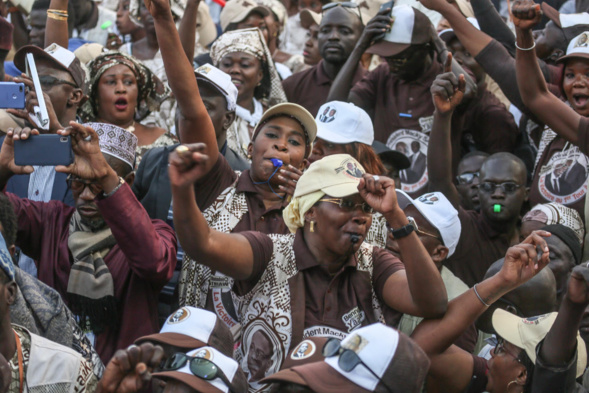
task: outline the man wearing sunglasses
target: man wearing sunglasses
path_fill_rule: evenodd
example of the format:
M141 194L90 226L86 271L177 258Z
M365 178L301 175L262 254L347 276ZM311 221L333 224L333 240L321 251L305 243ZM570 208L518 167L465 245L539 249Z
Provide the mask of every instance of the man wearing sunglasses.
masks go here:
M315 116L322 105L327 102L330 89L336 77L350 55L362 33L364 26L362 22L360 9L355 2L335 2L324 5L322 9L322 18L319 26L318 39L318 47L322 60L317 64L307 70L297 73L283 81L283 87L289 102L297 103L302 106ZM360 64L351 77L355 82L360 81L365 73L364 69Z
M466 154L461 160L457 168L456 187L461 199L460 205L466 210L480 211L479 189L480 179L480 169L484 160L490 155L481 151L474 151Z

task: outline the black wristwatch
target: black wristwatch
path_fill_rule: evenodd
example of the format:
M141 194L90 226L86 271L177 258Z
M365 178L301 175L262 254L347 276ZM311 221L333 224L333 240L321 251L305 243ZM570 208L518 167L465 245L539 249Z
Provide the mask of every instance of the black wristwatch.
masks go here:
M407 236L413 232L415 230L416 224L413 218L408 216L408 221L410 222L406 225L402 227L397 229L391 228L389 228L389 230L392 235L393 239L399 239Z

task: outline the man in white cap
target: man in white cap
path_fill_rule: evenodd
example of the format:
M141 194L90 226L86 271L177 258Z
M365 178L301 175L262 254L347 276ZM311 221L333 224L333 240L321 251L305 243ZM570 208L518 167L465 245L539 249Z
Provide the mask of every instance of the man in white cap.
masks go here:
M126 130L109 124L91 123L84 125L73 123L71 128L57 132L63 136L71 136L75 162L68 166L56 166L57 172L69 173L68 182L73 192L76 208L57 202L43 203L20 198L13 194L7 194L14 206L19 228L16 245L36 260L39 279L59 292L79 320L81 326L92 339L104 363L111 358L116 349L128 346L138 337L158 331L157 310L157 296L161 288L171 277L176 264L176 238L172 228L160 221L152 221L133 194L130 187L134 178L133 170L137 138ZM9 130L0 151L0 183L3 188L11 175L34 172L31 166L17 166L14 162L14 142L36 135L39 131L26 129Z

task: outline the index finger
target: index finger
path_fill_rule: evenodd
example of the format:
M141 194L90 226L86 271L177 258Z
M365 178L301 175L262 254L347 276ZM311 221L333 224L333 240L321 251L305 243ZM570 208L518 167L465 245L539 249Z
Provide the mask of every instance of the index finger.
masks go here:
M452 71L452 53L448 52L446 61L444 65L444 72L447 73Z
M533 244L541 249L545 253L549 253L549 248L544 238L551 236L551 233L546 231L538 230L531 233L522 243Z

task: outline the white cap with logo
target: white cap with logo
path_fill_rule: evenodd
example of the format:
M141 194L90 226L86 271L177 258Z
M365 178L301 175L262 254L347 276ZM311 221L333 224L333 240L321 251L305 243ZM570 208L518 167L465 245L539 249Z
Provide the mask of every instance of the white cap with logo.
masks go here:
M320 107L316 117L317 129L317 137L332 143L341 144L356 142L362 143L368 145L372 145L374 138L374 131L373 124L368 114L362 109L350 103L339 101L332 101L324 104Z
M195 70L196 78L199 79L203 79L210 83L218 90L222 93L226 100L227 104L227 110L232 111L236 110L236 102L238 94L236 86L231 82L231 78L229 75L212 65L207 63L199 67Z
M426 220L438 230L441 235L444 245L449 249L447 257L450 257L455 252L461 233L461 225L457 211L446 197L440 192L435 192L427 193L415 199L413 199L403 191L397 190L397 195L399 206L403 209L411 203L423 215Z

